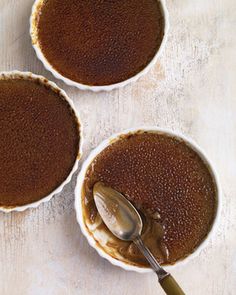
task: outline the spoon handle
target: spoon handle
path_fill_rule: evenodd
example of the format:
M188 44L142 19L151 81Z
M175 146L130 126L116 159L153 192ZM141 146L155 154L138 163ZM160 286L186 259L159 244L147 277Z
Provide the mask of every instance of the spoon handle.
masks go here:
M168 274L160 265L155 258L151 252L145 245L142 240L140 236L138 236L134 241L134 242L139 249L145 257L155 272L157 273L159 280L162 279L168 275Z
M169 274L167 276L160 280L159 278L159 282L163 289L167 295L185 295L185 294L173 277Z
M160 284L167 295L185 295L185 294L180 287L173 277L161 267L151 252L145 245L142 240L140 236L139 236L133 241L145 257L153 269L156 273L158 277L159 281Z

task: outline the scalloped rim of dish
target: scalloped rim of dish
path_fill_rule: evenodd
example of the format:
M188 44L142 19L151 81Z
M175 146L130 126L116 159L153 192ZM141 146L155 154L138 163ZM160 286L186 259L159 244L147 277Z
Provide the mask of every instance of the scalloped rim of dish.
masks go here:
M36 208L42 203L48 202L54 195L60 193L65 185L70 182L72 177L74 173L77 169L78 167L78 163L82 155L83 135L82 137L83 132L83 128L81 122L79 114L75 107L73 102L67 95L65 91L58 87L55 83L40 75L37 75L30 72L23 72L15 70L12 71L6 71L0 72L0 81L2 76L11 79L18 76L26 80L31 79L33 80L38 79L44 84L48 84L52 89L52 90L56 90L60 92L60 93L65 99L69 104L72 110L73 110L77 120L78 120L79 130L80 141L78 154L75 162L71 171L65 180L53 191L48 195L37 201L32 203L20 206L12 207L1 207L0 205L0 212L11 213L9 212L16 211L21 212L29 208Z
M99 255L107 260L114 265L122 268L128 271L135 271L139 273L144 273L151 272L153 269L146 267L136 266L119 260L111 256L102 249L102 247L98 246L97 243L90 232L88 230L84 222L83 212L82 205L82 192L85 175L87 170L89 166L98 154L107 147L122 136L130 133L145 132L153 132L162 133L182 140L192 148L197 153L207 166L215 182L216 191L217 195L217 208L215 218L211 228L207 235L200 245L190 254L186 257L172 265L167 265L163 267L168 270L173 270L173 268L184 265L185 264L194 258L196 258L202 250L202 249L206 247L209 242L210 238L214 235L219 224L219 221L221 209L221 189L218 175L211 162L209 158L201 148L191 139L185 136L178 132L173 131L168 129L151 126L143 126L136 128L131 128L119 133L113 135L109 138L103 141L92 151L84 162L78 176L75 191L75 206L77 222L79 223L82 233L86 237L89 244L92 247L97 251Z
M36 34L37 29L36 27L35 20L37 15L38 9L44 0L35 0L34 5L33 3L30 19L30 30L31 42L34 49L38 58L43 64L45 68L53 74L56 78L61 80L68 85L76 87L82 90L90 90L94 92L105 91L111 91L111 90L123 87L130 83L135 82L141 77L147 73L156 63L158 59L161 55L167 42L167 38L169 30L169 15L166 4L166 0L156 0L161 3L163 12L164 24L164 34L163 39L160 46L152 60L150 61L144 69L135 75L128 79L118 83L108 85L98 86L92 86L80 83L67 78L61 74L51 65L43 54L40 47Z

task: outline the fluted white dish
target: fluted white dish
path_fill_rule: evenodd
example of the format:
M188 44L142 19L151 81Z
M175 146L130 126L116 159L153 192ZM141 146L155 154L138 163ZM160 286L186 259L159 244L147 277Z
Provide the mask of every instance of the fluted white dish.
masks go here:
M88 229L85 223L83 211L82 199L83 189L83 185L86 173L90 165L96 157L100 153L111 144L120 138L120 136L140 131L161 133L182 140L196 152L208 167L209 170L215 183L216 190L217 204L217 208L215 218L212 227L209 232L206 238L202 242L195 250L192 254L181 260L172 265L165 266L166 269L172 269L177 266L187 262L198 255L207 245L211 237L215 231L218 225L221 205L221 191L218 176L213 166L208 157L202 149L192 140L183 135L173 131L166 129L150 126L152 127L142 127L129 129L117 134L112 135L110 138L105 140L98 145L90 154L83 164L80 172L77 179L77 183L75 191L75 207L77 219L83 234L87 239L89 244L97 251L100 256L106 259L114 265L118 266L126 270L140 272L138 273L143 273L152 271L152 269L147 267L141 267L130 264L122 261L109 255L95 239L91 232Z
M162 42L160 47L153 58L144 69L132 77L128 79L118 83L108 85L98 86L93 86L79 83L68 78L59 73L49 62L42 52L37 35L37 19L40 8L42 4L45 0L36 0L33 5L30 20L30 34L32 42L33 47L39 60L43 63L44 67L53 74L56 78L61 80L65 83L70 86L74 86L82 90L90 90L95 92L104 91L110 91L117 88L123 87L132 82L137 81L140 77L144 75L154 66L158 59L161 55L166 44L169 28L169 15L166 4L166 0L158 0L161 4L164 20L164 34Z
M67 95L64 90L63 90L57 86L54 82L48 81L45 77L38 75L36 75L30 72L22 72L15 70L14 71L8 72L0 72L0 80L3 79L13 79L19 77L22 79L29 80L39 80L43 83L41 84L46 84L50 86L51 88L57 92L59 92L68 103L73 111L78 121L79 127L79 131L80 139L78 155L74 164L69 174L65 180L54 190L48 195L37 201L32 203L21 206L11 207L1 207L0 205L0 211L2 211L8 213L14 211L23 211L29 208L34 208L38 206L42 203L44 202L48 202L54 195L60 193L65 185L70 182L73 174L77 169L79 160L81 158L82 152L83 137L82 136L82 127L78 112L75 108L73 102Z

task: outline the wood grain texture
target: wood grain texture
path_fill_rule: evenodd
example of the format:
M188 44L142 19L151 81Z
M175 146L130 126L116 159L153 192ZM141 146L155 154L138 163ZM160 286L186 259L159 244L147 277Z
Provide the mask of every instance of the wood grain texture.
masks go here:
M209 154L219 173L223 190L223 208L221 216L221 223L209 246L192 262L174 270L173 274L189 295L234 295L236 290L236 121L236 41L235 37L236 19L236 9L235 0L180 0L167 0L171 21L171 29L166 49L158 64L144 77L136 83L109 93L99 93L83 92L67 86L53 77L37 59L31 46L29 34L29 17L33 0L0 0L0 70L27 70L44 75L66 90L80 112L84 128L84 159L99 142L114 133L123 129L140 125L157 125L179 131L193 138ZM0 214L0 295L62 295L66 294L99 295L144 295L164 294L157 284L157 280L154 274L141 275L114 267L104 260L90 247L81 233L76 221L73 205L76 175L70 184L66 186L62 193L38 208L21 213Z

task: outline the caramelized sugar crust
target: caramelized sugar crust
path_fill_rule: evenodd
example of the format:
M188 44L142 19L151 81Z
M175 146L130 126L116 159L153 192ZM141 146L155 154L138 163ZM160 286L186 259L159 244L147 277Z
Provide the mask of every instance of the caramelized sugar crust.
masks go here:
M37 35L41 50L46 58L53 67L57 71L64 76L74 81L88 85L105 85L114 84L130 78L145 68L147 64L151 61L159 48L163 38L164 32L164 23L162 10L159 1L155 0L104 0L72 0L68 1L60 0L45 0L39 9L36 24Z
M101 181L124 194L139 210L143 218L144 224L143 239L161 264L172 264L192 253L197 246L203 241L211 228L215 215L217 203L215 184L207 166L195 151L183 141L163 134L151 133L138 133L122 137L104 150L97 156L88 169L84 185L83 205L86 222L95 223L97 216L97 212L92 193L93 186L97 181ZM124 258L137 265L146 265L146 262L133 243L122 242L114 237L110 246L117 250ZM104 225L102 230L108 231Z
M51 87L39 81L19 79L10 79L0 80L0 184L0 206L9 207L19 206L31 203L39 200L46 196L59 186L67 177L72 169L78 155L79 147L79 125L74 113L69 104L61 94L52 90Z

